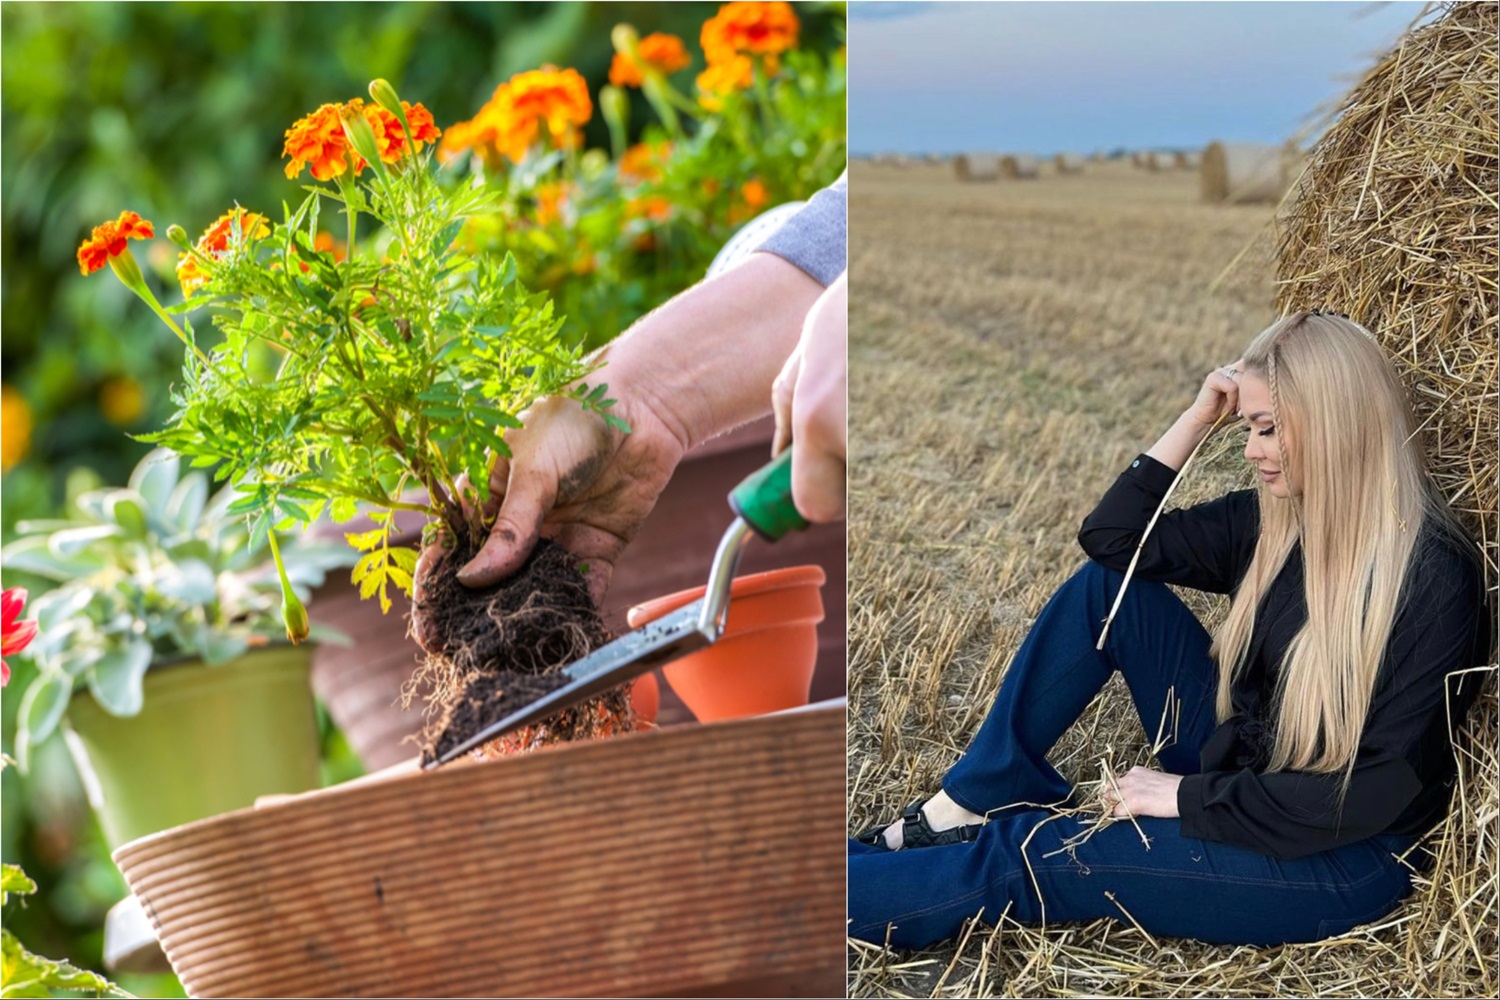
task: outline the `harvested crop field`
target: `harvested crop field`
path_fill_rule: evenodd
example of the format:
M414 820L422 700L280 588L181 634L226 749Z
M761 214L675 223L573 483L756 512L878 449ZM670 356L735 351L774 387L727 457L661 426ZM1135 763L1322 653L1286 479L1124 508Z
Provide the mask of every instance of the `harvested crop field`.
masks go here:
M1045 600L1085 559L1074 538L1080 522L1121 469L1188 405L1207 370L1233 361L1253 336L1275 319L1273 205L1203 205L1196 170L1147 172L1115 160L1064 176L1045 166L1039 179L962 183L950 167L854 165L851 180L849 602L850 834L896 818L902 806L931 794L983 720L1007 664ZM1495 994L1494 885L1455 905L1442 887L1419 882L1417 892L1382 924L1314 945L1255 950L1159 938L1114 921L1032 930L1008 921L972 926L955 942L912 954L850 943L850 996L1482 996ZM1150 761L1147 741L1118 677L1051 756L1073 781L1097 786L1103 766L1116 774ZM1172 499L1183 506L1249 484L1241 431L1224 431L1208 443ZM1494 739L1466 771L1484 787L1465 791L1467 820L1493 828ZM1480 725L1495 727L1493 684L1474 714ZM1223 611L1203 595L1183 591L1206 622ZM1493 881L1496 858L1481 857L1473 886Z

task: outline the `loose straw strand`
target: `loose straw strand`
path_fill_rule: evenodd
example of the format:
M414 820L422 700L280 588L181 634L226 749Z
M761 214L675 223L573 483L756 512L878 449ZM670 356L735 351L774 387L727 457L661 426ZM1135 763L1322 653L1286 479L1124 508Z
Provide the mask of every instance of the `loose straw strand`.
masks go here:
M1103 650L1110 627L1118 611L1136 568L1145 543L1173 493L1200 450L1224 422L1229 414L1222 414L1189 454L1163 496L1157 508L1142 534L1131 560L1128 566L1112 607L1105 620L1095 650Z

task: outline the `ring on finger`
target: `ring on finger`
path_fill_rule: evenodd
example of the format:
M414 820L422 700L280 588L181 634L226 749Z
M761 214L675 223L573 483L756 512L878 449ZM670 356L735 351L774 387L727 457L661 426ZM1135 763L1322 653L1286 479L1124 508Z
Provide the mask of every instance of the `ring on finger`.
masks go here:
M1239 369L1229 366L1220 370L1223 375L1227 377L1232 377L1239 374Z

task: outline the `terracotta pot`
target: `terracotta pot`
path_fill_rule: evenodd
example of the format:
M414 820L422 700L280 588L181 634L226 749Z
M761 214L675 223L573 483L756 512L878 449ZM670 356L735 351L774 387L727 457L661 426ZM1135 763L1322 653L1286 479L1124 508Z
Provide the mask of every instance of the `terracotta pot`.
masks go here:
M817 625L824 617L821 589L827 576L820 566L798 566L738 577L733 581L726 631L713 646L661 668L666 680L699 721L706 722L770 713L807 704L818 650ZM702 597L706 588L702 586L645 602L629 610L629 625L635 629Z
M845 950L845 709L830 708L635 734L338 787L181 826L120 847L114 858L153 922L188 995L198 997L843 996ZM785 812L795 802L799 835L789 844ZM496 934L496 906L521 915Z

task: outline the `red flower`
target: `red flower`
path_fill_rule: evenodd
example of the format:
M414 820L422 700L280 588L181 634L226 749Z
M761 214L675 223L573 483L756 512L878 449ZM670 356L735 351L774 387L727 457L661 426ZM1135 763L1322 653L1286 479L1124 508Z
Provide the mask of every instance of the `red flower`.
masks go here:
M34 620L16 621L26 602L28 593L26 589L18 587L4 590L0 605L0 650L0 656L11 655L21 652L33 639L37 631L37 624ZM10 678L10 667L0 658L0 686L7 684Z

